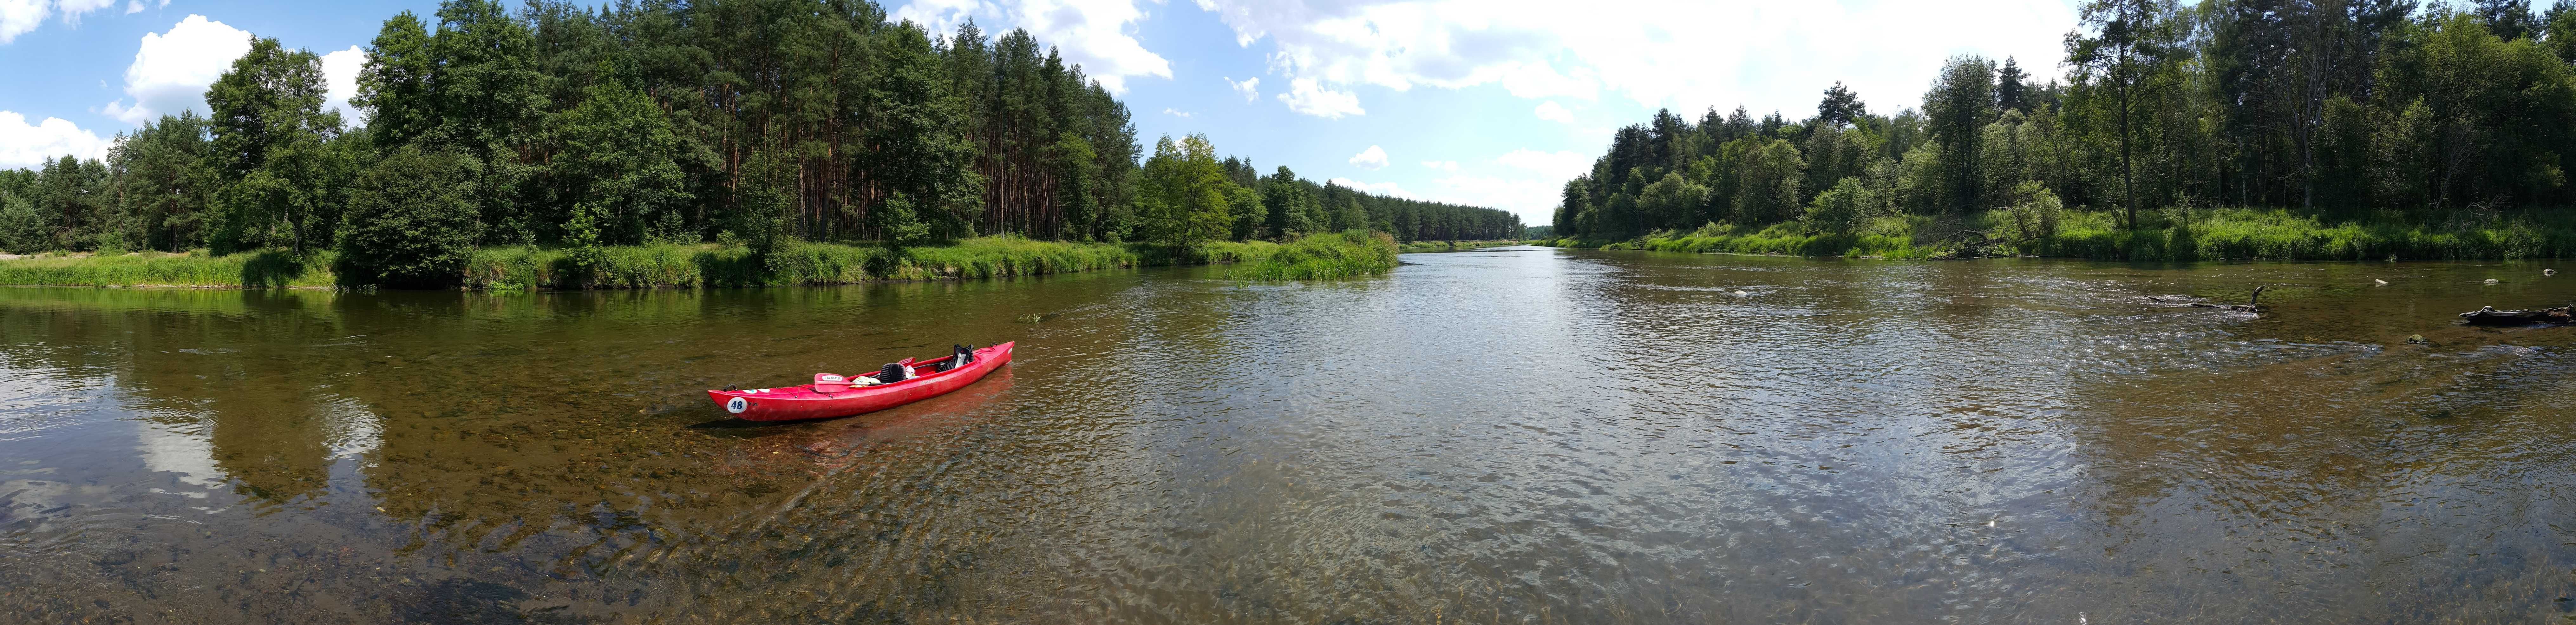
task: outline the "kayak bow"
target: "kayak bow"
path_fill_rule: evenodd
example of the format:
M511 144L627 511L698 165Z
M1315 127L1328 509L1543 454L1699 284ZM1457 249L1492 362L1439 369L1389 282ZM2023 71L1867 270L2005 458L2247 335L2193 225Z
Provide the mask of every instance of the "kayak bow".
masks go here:
M972 362L944 371L922 371L912 379L868 386L848 385L851 376L816 374L814 384L774 388L707 391L713 401L733 416L750 421L784 421L844 417L887 409L943 395L973 383L1010 361L1015 342L1007 342L974 350ZM904 359L900 364L924 368L947 357L928 359Z

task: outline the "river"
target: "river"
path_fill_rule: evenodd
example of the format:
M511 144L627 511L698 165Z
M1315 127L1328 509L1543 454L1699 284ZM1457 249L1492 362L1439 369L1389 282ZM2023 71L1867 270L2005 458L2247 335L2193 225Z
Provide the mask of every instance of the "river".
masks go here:
M2152 266L2018 259L1900 262L1510 248L1407 256L1393 276L1334 283L1238 285L1205 268L1135 270L1017 280L741 290L515 293L0 288L0 622L276 623L1017 622L1042 623L2379 623L2557 623L2576 604L2576 328L2462 328L2455 312L2576 301L2576 277L2543 278L2538 263L2222 263ZM725 421L703 388L775 385L1005 339L1020 342L1010 367L950 396L858 418L756 427ZM2146 303L2164 293L2233 301L2266 284L2262 316Z

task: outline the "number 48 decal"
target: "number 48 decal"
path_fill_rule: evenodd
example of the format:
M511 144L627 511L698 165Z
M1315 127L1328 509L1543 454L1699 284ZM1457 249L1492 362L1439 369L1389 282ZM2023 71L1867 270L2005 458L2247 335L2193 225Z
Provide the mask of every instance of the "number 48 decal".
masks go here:
M729 413L739 414L747 410L748 404L746 399L742 397L732 397L726 402L725 407Z

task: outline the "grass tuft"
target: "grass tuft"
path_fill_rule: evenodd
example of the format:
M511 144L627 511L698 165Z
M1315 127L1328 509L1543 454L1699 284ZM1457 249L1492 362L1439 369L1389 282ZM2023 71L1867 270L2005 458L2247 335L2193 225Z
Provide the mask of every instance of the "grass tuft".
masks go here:
M1229 271L1229 277L1241 281L1331 280L1384 274L1396 266L1397 246L1390 235L1351 230L1336 234L1314 234L1281 246L1275 252L1257 261L1236 264Z

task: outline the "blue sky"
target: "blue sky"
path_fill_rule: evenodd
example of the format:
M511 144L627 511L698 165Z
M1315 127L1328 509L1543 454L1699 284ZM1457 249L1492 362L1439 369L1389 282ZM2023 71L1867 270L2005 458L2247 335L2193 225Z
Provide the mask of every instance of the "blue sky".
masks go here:
M1643 0L901 0L887 3L893 14L945 29L971 18L990 32L1025 27L1122 94L1149 146L1154 136L1205 133L1222 153L1248 156L1265 171L1282 164L1311 179L1337 179L1385 193L1515 210L1530 224L1544 224L1562 181L1589 166L1614 129L1667 106L1691 116L1711 106L1807 116L1823 88L1846 81L1878 112L1913 106L1945 56L2018 56L2035 75L2053 76L2062 35L2074 24L2076 3L2066 0L1904 1L1900 0L1659 2ZM25 167L48 154L102 155L115 135L154 115L203 105L197 94L242 47L244 30L321 53L342 98L380 21L403 9L429 15L436 2L257 3L202 0L0 0L0 167Z

